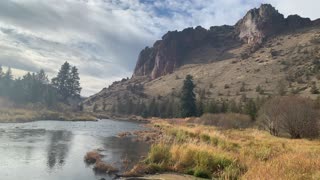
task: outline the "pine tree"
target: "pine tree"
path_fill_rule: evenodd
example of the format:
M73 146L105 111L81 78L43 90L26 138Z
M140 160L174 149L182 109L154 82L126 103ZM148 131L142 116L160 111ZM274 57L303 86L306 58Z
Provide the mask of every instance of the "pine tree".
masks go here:
M70 79L70 64L67 62L65 62L61 67L60 71L58 73L57 77L53 78L52 81L53 86L57 88L59 93L62 97L62 99L66 100L71 94L68 86L68 82Z
M204 112L203 101L204 100L200 99L197 104L197 115L198 117L202 116Z
M193 78L191 75L187 75L182 88L181 97L181 112L182 117L187 117L196 116L196 102L194 90L195 86L193 82Z
M149 105L148 114L150 116L154 117L158 117L159 115L158 109L158 105L155 99L156 98L153 98Z
M36 78L36 80L40 82L38 83L44 84L48 84L49 82L48 77L43 69L42 69L37 73Z
M80 80L78 70L75 66L73 67L67 62L65 62L61 67L61 68L57 76L58 77L53 78L52 81L52 85L56 88L57 88L59 93L61 96L63 100L67 100L69 98L76 98L80 97L81 88L80 85Z
M252 99L250 99L245 105L245 113L249 115L250 116L252 121L254 121L255 120L257 115L257 110L258 112L257 107L255 101Z
M222 113L226 113L228 110L228 105L227 101L223 99L220 107L220 112Z
M229 107L229 111L233 113L239 113L240 111L236 101L234 100L235 99L231 100Z
M4 74L2 78L2 88L3 92L2 93L1 91L2 95L9 97L9 96L14 94L12 94L13 78L12 71L10 67L9 67L7 71Z
M80 97L81 90L82 88L80 86L80 79L78 71L78 70L75 66L73 67L72 67L69 81L68 81L70 89L70 93L72 97Z
M8 81L12 81L13 79L13 77L11 68L10 66L4 75L4 77L3 78Z

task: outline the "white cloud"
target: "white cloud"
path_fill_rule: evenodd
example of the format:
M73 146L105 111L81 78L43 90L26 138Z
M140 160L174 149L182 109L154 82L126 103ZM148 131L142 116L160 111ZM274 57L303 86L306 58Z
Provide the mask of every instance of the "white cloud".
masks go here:
M233 24L238 20L250 9L258 6L263 2L271 2L282 12L286 15L296 13L313 18L320 17L319 11L315 9L320 2L308 0L303 1L295 0L256 0L252 1L246 0L45 0L8 0L0 2L0 64L22 70L31 71L36 71L41 68L45 69L52 76L56 73L61 64L66 60L79 67L83 89L83 95L89 95L98 91L112 82L131 75L140 50L158 39L169 30L181 30L187 27L200 25L206 28L214 25Z

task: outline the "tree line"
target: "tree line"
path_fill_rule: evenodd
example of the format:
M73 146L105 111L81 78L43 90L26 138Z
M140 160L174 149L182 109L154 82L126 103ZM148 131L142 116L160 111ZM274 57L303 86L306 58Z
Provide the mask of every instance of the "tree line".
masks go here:
M149 101L145 101L141 100L137 102L133 101L130 99L123 103L119 98L117 103L112 106L111 112L116 114L139 115L145 117L177 118L180 117L199 117L207 113L215 114L226 113L230 112L235 113L248 114L253 121L257 118L258 111L263 104L267 99L263 97L258 97L254 99L250 99L243 96L240 101L223 99L218 100L213 98L211 99L205 99L203 96L197 99L194 90L195 86L193 82L193 78L191 75L187 75L184 81L180 94L178 98L171 97L163 98L153 98ZM94 106L94 111L97 110L97 106ZM102 109L104 112L105 110L103 107Z
M81 90L80 81L78 70L76 66L72 66L66 61L61 67L59 71L57 76L50 81L47 75L42 68L39 72L33 73L28 72L24 76L14 79L11 68L8 68L6 73L0 65L0 96L7 98L14 102L18 104L39 103L47 106L48 107L52 107L58 103L68 103L68 99L79 99Z

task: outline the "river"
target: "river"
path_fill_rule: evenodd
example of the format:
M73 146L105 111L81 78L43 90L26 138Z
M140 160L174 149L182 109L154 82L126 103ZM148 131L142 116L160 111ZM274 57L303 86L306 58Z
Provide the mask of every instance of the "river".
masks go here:
M6 123L0 124L0 179L7 180L94 180L103 178L112 180L112 176L97 174L92 170L92 166L88 166L83 160L84 156L87 152L98 148L104 150L101 152L104 156L103 160L119 168L125 169L120 161L125 159L134 162L138 161L141 157L147 153L149 147L146 143L133 141L135 140L131 138L117 138L119 132L139 130L144 129L140 124L131 122L108 120L101 120L97 122L76 122L54 121L39 121L27 123Z

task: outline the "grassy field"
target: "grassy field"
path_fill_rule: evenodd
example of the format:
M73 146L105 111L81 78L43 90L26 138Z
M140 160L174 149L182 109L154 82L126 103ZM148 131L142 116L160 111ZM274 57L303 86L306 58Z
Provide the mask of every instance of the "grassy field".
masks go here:
M97 118L91 115L86 113L76 112L61 112L46 110L33 110L27 109L7 108L1 108L0 111L0 123L4 123L9 122L9 123L14 122L27 122L39 120L54 120L75 121L95 121L98 119Z
M245 129L241 130L237 129L224 130L211 126L207 126L188 123L183 120L176 121L170 120L155 120L152 124L155 128L160 129L162 133L158 142L153 145L145 161L141 164L136 166L143 167L145 172L177 172L205 178L232 179L263 179L267 180L274 179L288 179L292 180L309 179L320 179L320 140L310 140L302 139L296 140L276 137L272 136L266 132L255 129ZM141 171L141 168L135 167L134 169Z

